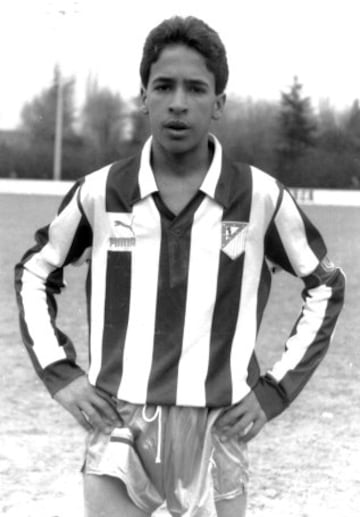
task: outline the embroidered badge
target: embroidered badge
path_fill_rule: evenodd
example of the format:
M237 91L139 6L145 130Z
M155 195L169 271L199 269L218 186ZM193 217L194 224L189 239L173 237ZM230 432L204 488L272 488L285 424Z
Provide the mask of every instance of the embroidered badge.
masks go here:
M136 243L136 238L135 233L133 229L133 224L134 216L131 214L121 214L112 214L111 229L112 234L109 238L109 246L111 250L116 251L131 251L135 247Z
M221 248L223 252L233 260L240 256L244 252L245 248L246 239L248 228L248 222L226 221L222 221L222 231Z

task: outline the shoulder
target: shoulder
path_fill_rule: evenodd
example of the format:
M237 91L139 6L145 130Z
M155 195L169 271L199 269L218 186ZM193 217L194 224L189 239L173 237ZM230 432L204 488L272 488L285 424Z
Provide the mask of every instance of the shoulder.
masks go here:
M139 168L140 159L140 155L136 154L106 165L87 174L83 176L80 180L82 183L86 183L89 187L95 187L98 183L103 183L109 180L109 178L115 176L120 177L124 177L128 174Z
M278 196L282 192L284 188L282 184L274 177L268 173L254 166L250 166L253 184L253 188L257 190L261 195L268 196Z
M245 192L253 199L267 201L272 204L276 204L281 196L284 189L283 185L275 178L271 175L263 170L248 163L236 161L232 161L225 157L224 160L224 167L226 171L223 177L228 184L229 192L231 197L236 197L240 194Z
M120 160L107 165L101 168L87 174L80 179L78 183L81 187L82 194L82 198L106 198L109 191L118 190L125 191L132 185L137 182L140 160L140 153Z

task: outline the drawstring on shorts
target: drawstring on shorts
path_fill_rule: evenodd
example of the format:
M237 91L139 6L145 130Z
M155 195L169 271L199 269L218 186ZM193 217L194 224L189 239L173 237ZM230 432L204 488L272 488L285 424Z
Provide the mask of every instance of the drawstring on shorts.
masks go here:
M147 407L147 405L145 405L142 410L142 416L145 422L151 423L158 419L158 428L157 445L157 449L156 454L155 463L161 463L161 453L162 433L162 410L161 406L157 406L155 411L153 415L149 418L146 413Z

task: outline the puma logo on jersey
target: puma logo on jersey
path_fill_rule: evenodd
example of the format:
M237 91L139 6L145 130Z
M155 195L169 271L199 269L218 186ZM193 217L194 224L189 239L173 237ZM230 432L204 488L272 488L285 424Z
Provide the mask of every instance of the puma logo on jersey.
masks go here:
M123 221L118 220L114 220L114 225L115 227L122 226L129 229L133 234L132 223L133 225L133 220L132 218L131 224L124 223Z
M112 249L115 251L128 251L135 247L136 241L135 237L126 238L116 237L110 237L109 239L110 249Z
M111 214L111 235L109 238L109 246L111 250L116 251L131 251L135 247L136 243L136 237L133 228L134 215L128 213L122 214L116 213L118 214Z

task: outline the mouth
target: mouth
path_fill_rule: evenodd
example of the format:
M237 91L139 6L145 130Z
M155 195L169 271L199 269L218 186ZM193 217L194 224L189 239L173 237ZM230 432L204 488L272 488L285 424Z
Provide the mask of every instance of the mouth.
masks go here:
M186 123L182 121L178 120L171 120L167 122L164 125L165 128L176 132L182 132L189 129L190 126Z

